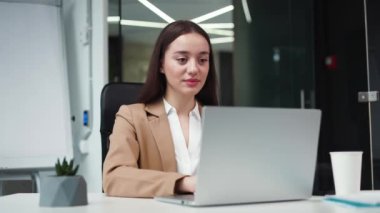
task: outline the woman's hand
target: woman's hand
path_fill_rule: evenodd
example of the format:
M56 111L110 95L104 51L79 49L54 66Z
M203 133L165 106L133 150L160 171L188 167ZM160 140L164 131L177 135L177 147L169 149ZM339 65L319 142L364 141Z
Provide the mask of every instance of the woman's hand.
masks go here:
M183 178L178 180L175 187L177 193L193 193L195 192L196 180L196 176L187 176Z

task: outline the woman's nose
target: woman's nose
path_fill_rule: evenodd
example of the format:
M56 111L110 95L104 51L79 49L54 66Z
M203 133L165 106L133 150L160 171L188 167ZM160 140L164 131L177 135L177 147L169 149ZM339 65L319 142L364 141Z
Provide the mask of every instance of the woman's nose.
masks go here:
M198 66L195 60L190 60L188 68L188 73L193 75L197 73L199 70Z

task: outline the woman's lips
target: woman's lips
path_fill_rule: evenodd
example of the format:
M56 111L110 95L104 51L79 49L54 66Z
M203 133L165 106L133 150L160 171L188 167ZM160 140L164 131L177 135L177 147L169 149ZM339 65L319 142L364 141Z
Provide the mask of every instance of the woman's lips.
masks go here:
M195 79L189 79L185 80L186 85L192 87L196 86L200 81L201 80Z

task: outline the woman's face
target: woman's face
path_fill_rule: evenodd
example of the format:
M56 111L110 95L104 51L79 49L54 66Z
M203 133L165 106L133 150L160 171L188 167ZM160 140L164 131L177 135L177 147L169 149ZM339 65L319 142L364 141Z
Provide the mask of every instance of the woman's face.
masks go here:
M205 83L209 70L209 61L210 49L207 40L199 34L195 33L189 33L180 36L169 45L165 53L162 63L161 72L166 76L167 84L166 94L186 96L195 96L201 90Z

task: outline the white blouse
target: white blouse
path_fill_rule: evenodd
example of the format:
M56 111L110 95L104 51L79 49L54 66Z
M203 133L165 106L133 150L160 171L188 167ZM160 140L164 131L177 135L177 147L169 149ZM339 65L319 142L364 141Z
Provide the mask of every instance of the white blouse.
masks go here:
M186 142L184 136L180 123L176 109L172 106L164 99L164 104L166 113L168 117L172 138L174 144L176 163L177 161L177 172L186 175L195 175L196 173L199 162L201 137L201 118L197 101L194 108L189 114L189 136L188 147L186 146Z

